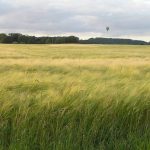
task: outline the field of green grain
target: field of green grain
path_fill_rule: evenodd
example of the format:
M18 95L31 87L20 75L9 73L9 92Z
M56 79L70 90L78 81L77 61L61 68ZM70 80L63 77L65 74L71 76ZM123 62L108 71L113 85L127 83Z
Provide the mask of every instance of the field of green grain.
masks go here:
M150 150L150 46L131 46L103 45L0 45L0 150Z

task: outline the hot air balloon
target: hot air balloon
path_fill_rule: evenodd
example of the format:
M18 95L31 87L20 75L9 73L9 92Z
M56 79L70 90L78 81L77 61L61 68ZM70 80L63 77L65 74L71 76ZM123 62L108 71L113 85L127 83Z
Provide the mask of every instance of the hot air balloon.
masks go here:
M110 27L107 26L106 29L107 33L110 29Z

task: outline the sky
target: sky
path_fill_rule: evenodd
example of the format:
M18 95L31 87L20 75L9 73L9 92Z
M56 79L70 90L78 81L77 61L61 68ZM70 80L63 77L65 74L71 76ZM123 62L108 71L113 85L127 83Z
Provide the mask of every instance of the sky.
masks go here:
M90 37L101 37L124 38L140 39L143 40L150 41L150 0L0 0L0 33L21 33L30 35L43 36L55 36L59 35L63 36L68 35L73 35L78 36L82 39L86 39ZM106 32L106 26L110 26L110 31Z

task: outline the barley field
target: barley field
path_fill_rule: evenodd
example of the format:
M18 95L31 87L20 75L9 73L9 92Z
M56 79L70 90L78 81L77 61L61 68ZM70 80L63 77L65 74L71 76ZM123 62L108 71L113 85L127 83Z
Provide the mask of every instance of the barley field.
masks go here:
M150 150L150 46L90 45L0 45L0 150Z

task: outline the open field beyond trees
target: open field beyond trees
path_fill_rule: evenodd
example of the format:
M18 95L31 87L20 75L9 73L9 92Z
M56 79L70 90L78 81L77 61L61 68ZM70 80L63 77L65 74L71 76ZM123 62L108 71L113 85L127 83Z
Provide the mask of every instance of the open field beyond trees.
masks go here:
M0 150L90 150L150 150L150 46L131 46L105 45L0 45Z

